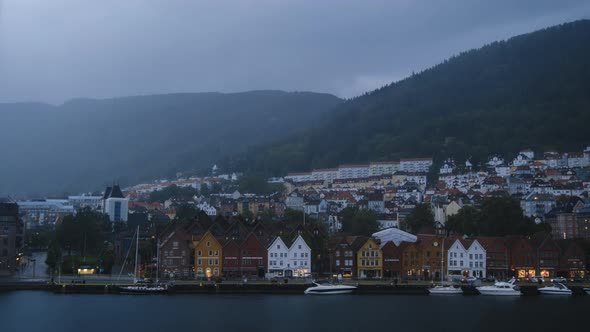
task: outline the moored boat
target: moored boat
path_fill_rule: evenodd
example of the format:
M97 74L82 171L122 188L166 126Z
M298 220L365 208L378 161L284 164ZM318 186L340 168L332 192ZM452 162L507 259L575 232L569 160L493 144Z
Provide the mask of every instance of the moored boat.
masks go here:
M477 287L477 289L481 295L505 296L518 296L523 295L515 284L515 279L513 278L506 282L497 282L492 286L483 286Z
M565 286L564 284L560 283L554 283L553 286L549 286L543 287L538 289L539 293L543 295L572 295L572 290Z
M585 291L587 295L590 295L590 288L584 288L583 290Z
M330 295L345 294L349 294L353 292L357 287L355 286L338 284L334 285L335 284L325 283L313 282L314 286L307 288L304 292L304 294L309 295Z
M463 292L461 288L452 286L439 285L428 289L430 295L456 295L463 294Z
M148 285L134 284L136 285L129 286L125 286L119 287L119 289L121 293L132 294L149 294L164 293L168 291L168 289L167 285Z

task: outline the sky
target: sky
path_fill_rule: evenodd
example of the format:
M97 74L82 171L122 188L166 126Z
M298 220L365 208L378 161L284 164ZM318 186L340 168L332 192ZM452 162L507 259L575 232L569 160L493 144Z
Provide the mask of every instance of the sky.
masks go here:
M480 47L490 42L570 21L590 17L590 1L586 0L382 0L100 0L0 0L0 102L38 101L58 104L72 98L88 97L97 98L179 92L233 92L264 89L326 92L348 99L434 65L451 56L465 50Z

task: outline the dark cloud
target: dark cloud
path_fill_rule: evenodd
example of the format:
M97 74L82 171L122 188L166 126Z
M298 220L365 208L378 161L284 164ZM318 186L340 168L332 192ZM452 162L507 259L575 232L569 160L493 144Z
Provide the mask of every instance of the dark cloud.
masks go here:
M590 3L586 0L497 0L493 1L461 0L450 1L398 0L374 1L234 0L185 0L0 0L0 101L39 101L59 102L72 97L100 97L184 91L238 91L258 89L308 90L333 93L343 97L349 97L377 87L434 64L451 55L499 39L549 26L590 16Z

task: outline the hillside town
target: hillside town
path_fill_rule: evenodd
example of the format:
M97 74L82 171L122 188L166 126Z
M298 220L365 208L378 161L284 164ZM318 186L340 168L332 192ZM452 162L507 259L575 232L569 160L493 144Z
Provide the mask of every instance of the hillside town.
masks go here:
M479 165L446 159L435 170L432 158L414 158L314 170L265 180L265 184L277 190L265 193L241 192L238 184L245 176L239 173L221 174L215 165L207 177L182 177L123 188L116 184L109 186L100 194L88 194L31 201L12 201L5 198L1 203L0 218L4 231L0 245L0 275L15 274L24 260L22 253L32 239L27 234L58 229L70 218L90 211L107 217L114 238L108 243L113 265L122 264L132 245L135 230L139 229L138 240L148 244L141 269L145 276L153 273L156 265L160 278L181 279L251 278L260 279L330 276L357 279L433 280L450 275L481 278L529 278L533 276L579 278L587 277L590 242L590 146L583 151L570 153L547 152L537 155L531 150L521 150L512 160L496 155ZM504 197L519 203L521 215L544 231L494 234L482 232L467 232L451 226L455 218L471 208L479 209L487 199ZM431 222L412 227L416 211L425 208L431 216ZM91 273L107 272L111 269L98 266ZM154 263L155 251L161 253Z

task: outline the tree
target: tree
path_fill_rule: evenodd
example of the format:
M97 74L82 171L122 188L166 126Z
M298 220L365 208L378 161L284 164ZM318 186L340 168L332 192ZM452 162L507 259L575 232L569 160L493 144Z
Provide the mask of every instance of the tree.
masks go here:
M205 183L201 183L199 192L201 196L208 197L210 196L210 191L209 186Z
M531 218L525 217L518 201L506 196L503 197L491 197L484 199L481 208L479 223L480 230L481 235L492 236L503 236L512 234L529 235L535 230L535 222Z
M176 219L181 220L187 221L191 220L195 220L199 214L200 210L197 209L193 206L186 204L181 204L183 205L179 205L176 209Z
M86 208L79 211L75 216L71 215L65 216L60 224L56 228L56 240L60 247L68 250L68 254L71 255L73 250L77 250L82 255L98 253L101 249L107 233L111 233L111 224L107 216L101 213L94 211L89 208Z
M54 273L58 266L61 260L61 249L58 242L54 239L50 243L48 247L47 255L45 263L49 268L52 274Z
M368 209L359 209L355 207L348 207L341 211L341 215L340 216L342 220L343 231L355 235L361 235L370 236L378 230L378 226L377 217L373 211Z
M454 232L459 234L476 235L480 235L481 232L480 227L480 222L481 216L479 210L471 206L465 206L460 209L458 213L449 217L445 225L446 231Z
M407 230L412 233L416 233L423 227L434 227L434 216L432 211L429 205L424 203L418 203L412 211L406 218L405 223Z

